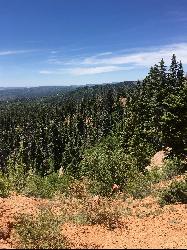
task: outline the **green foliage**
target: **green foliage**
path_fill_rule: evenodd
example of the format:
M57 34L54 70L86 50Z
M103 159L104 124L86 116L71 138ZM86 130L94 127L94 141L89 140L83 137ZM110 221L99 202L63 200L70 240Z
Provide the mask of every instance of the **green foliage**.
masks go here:
M165 163L162 169L162 178L165 179L169 179L174 176L178 175L182 173L186 170L187 164L186 162L179 157L175 156L173 156L165 160Z
M59 174L54 172L48 175L44 176L44 177L38 174L31 169L25 173L24 169L25 167L23 164L19 163L20 164L16 163L14 166L12 161L9 161L9 172L6 174L1 174L0 179L1 191L1 196L6 196L8 195L10 191L14 191L18 193L22 193L26 195L27 196L32 196L44 198L51 198L55 195L62 193L67 194L68 192L68 188L72 180L73 179L69 176L65 174L61 176L59 176Z
M18 234L20 238L20 243L18 247L18 248L27 249L64 249L68 247L67 244L67 240L61 233L60 227L63 223L63 219L52 213L50 209L42 209L35 219L35 217L34 216L22 214L22 215L17 216L16 220L17 222L15 226L16 231Z
M9 171L6 175L8 179L10 187L11 190L20 193L24 190L27 183L28 174L30 173L25 173L24 169L25 167L25 165L21 163L15 163L15 165L13 165L13 163L10 159L9 161Z
M164 179L164 177L162 177L166 175L163 175L163 172L157 169L152 169L151 171L147 172L146 171L146 175L149 181L153 184L157 183Z
M86 151L81 162L80 167L80 172L82 176L86 176L90 178L97 187L98 194L106 195L110 195L112 186L114 183L123 187L128 178L132 175L137 163L135 159L129 155L125 154L119 144L118 140L114 137L109 137L96 146Z
M169 178L181 171L182 165L176 159L168 160L162 173L155 172L148 176L145 172L145 167L149 164L150 158L155 152L167 146L171 147L173 154L184 158L187 151L187 86L181 62L177 62L174 54L168 72L163 60L151 68L147 77L136 85L123 83L78 88L66 95L32 100L20 100L0 103L0 165L5 174L0 179L1 190L2 196L6 196L10 190L40 197L46 197L50 198L58 192L68 192L69 175L78 178L85 176L91 180L89 189L95 194L110 195L113 183L120 185L121 190L125 190L136 197L142 197L148 192L151 178L156 182L160 178ZM66 174L62 177L58 177L58 170L62 167Z
M148 165L149 165L151 156L156 152L154 146L149 142L145 140L147 139L142 138L142 135L135 133L128 142L126 146L127 148L127 153L131 155L131 157L135 158L137 161L138 170L142 172L144 172L145 167Z
M145 175L139 171L138 166L137 159L129 154L125 154L119 142L114 135L104 140L101 143L85 152L84 157L81 163L81 174L88 177L91 180L89 188L90 192L95 194L106 195L112 195L112 186L114 183L120 186L120 190L131 195L136 198L141 198L145 196L150 193L150 189L151 185L150 179Z
M163 59L159 64L151 68L149 74L141 83L139 82L134 90L128 98L126 109L126 118L124 121L124 130L122 131L123 139L123 144L129 153L133 153L134 156L142 162L141 170L145 167L146 153L148 157L154 152L159 150L163 147L170 146L174 152L172 153L181 154L185 153L187 146L186 138L187 138L187 113L187 94L186 81L184 77L184 73L182 68L182 64L177 62L175 55L173 55L171 65L167 74ZM145 154L140 153L142 148ZM147 148L146 144L150 144Z
M27 182L23 191L24 194L28 196L31 196L43 198L51 198L56 195L64 193L65 194L69 193L68 192L68 188L70 184L71 179L69 176L65 175L59 177L57 173L53 173L47 176L43 177L40 176L36 174L31 173L28 177L26 182Z
M148 172L146 172L146 176L152 184L153 183L157 183L163 180L167 180L172 178L173 177L184 173L186 169L186 162L178 156L171 156L167 158L166 158L162 167L160 168L154 168Z
M145 175L140 172L134 172L132 177L128 179L126 184L124 188L125 192L135 198L143 198L150 194L152 190L151 191L151 186L152 182L150 181L149 177Z
M160 205L163 206L169 204L180 202L183 203L187 203L187 180L183 180L185 181L173 181L169 187L161 191L160 198Z
M165 109L161 118L162 128L163 132L162 134L162 138L163 142L173 149L173 152L177 154L186 153L187 151L187 126L184 124L187 124L187 111L186 113L187 107L187 82L184 81L178 89L177 91L169 93L165 98L163 102Z
M101 138L109 134L116 124L124 115L123 108L120 104L119 99L125 97L129 87L133 87L133 82L127 83L123 83L84 87L78 88L74 91L60 94L58 96L32 99L25 99L6 102L0 102L0 165L3 170L8 170L8 159L14 155L13 159L14 163L25 165L25 171L31 168L35 170L43 176L50 171L58 171L62 165L65 172L68 168L72 175L77 176L77 168L81 160L82 154L85 148L89 147L101 140Z
M1 172L0 174L0 197L4 198L8 197L10 190L10 185L9 180L5 174L4 176Z

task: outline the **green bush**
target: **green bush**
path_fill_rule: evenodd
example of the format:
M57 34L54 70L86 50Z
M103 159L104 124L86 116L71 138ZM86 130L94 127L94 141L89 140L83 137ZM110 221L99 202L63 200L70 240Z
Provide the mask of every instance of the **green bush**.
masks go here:
M67 241L65 237L61 234L60 227L63 222L63 219L59 217L53 215L53 214L50 209L46 209L41 210L39 214L36 218L34 216L22 214L16 217L17 222L15 226L16 233L19 235L20 242L18 248L27 249L63 249L67 248Z
M171 179L173 177L180 174L184 173L186 166L186 164L180 157L174 156L165 159L164 164L161 168L154 168L146 173L147 176L152 183L157 183L163 180Z
M162 171L161 171L158 169L152 169L151 171L147 172L146 171L146 175L149 180L152 184L157 183L158 183L162 180L164 179Z
M13 162L9 162L8 169L7 177L10 184L10 187L12 191L15 191L19 193L23 192L24 189L27 183L27 179L28 173L26 173L24 169L25 167L25 165L20 163L15 163L15 165L13 165Z
M112 186L114 183L118 185L123 186L136 167L137 163L136 159L129 155L125 154L122 148L116 141L115 138L109 137L99 144L92 148L88 150L84 153L83 158L80 165L80 174L87 177L92 180L95 187L91 189L95 193L103 195L110 195Z
M55 195L62 193L68 193L68 189L71 180L69 176L65 175L61 176L58 175L58 173L53 173L47 176L42 177L39 175L31 172L28 176L27 178L27 182L24 189L23 193L28 196L33 196L43 198L51 198Z
M9 160L8 165L8 173L3 175L0 175L0 195L3 196L7 196L9 192L10 191L14 191L18 193L22 193L28 196L32 196L44 198L52 198L55 194L62 193L68 193L68 188L70 184L71 180L70 176L65 174L61 176L60 177L58 173L53 172L53 173L43 177L36 173L32 170L25 170L26 168L24 164L20 163L13 163L13 161Z
M83 176L87 176L91 180L90 185L90 189L91 193L107 196L112 194L112 186L114 183L120 186L120 190L125 192L131 195L136 198L141 198L149 194L151 189L151 182L147 175L143 174L139 170L138 162L136 158L130 154L126 154L115 136L110 136L94 147L86 151L82 160L80 169Z
M168 205L166 204L171 204L179 202L183 203L187 203L187 180L183 180L185 181L173 181L169 187L161 191L160 197L160 201L159 202L161 206Z
M3 175L1 172L0 174L0 197L1 197L3 198L8 197L10 190L10 183L6 175Z
M125 191L129 194L135 198L143 198L151 193L151 182L147 176L140 172L136 171L135 171L132 176L130 176L124 188Z
M187 164L179 157L175 156L172 157L167 159L166 158L164 166L162 170L162 174L164 179L167 179L179 174L183 173L185 171L186 167Z
M9 195L10 191L22 192L23 191L26 184L26 180L27 178L24 172L24 167L22 164L18 163L15 163L15 165L11 159L10 161L9 159L7 169L8 167L8 173L4 173L4 175L1 171L0 176L0 195L1 197L5 197Z

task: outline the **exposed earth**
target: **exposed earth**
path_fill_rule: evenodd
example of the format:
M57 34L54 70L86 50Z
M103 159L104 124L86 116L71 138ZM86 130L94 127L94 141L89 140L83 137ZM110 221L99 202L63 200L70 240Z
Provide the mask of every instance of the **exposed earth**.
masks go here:
M117 248L174 248L172 249L181 248L187 248L187 205L183 204L169 205L162 207L158 204L156 198L150 196L140 200L134 200L130 198L123 202L124 207L128 208L129 214L123 217L122 222L119 227L115 228L114 230L110 230L103 226L99 225L86 226L84 225L69 223L62 224L62 231L63 235L67 236L68 240L70 243L70 248ZM12 196L8 198L0 198L0 248L15 248L15 244L16 240L13 236L12 230L12 226L15 222L13 216L21 212L22 213L31 214L35 213L40 205L44 206L52 202L57 209L60 204L58 201L51 201L42 199L30 198L20 195L12 194Z
M69 244L69 248L73 249L82 248L92 249L103 248L111 249L128 248L152 248L150 249L161 248L180 249L187 248L187 204L180 204L166 205L162 207L159 205L157 196L151 195L143 199L135 199L127 197L124 198L124 194L118 196L118 199L114 199L109 205L108 209L111 210L115 207L123 207L124 213L119 224L113 230L109 230L106 226L97 224L95 225L87 225L70 222L69 221L61 225L61 232L68 240ZM73 202L64 200L55 199L51 200L31 197L26 197L23 195L18 195L13 192L9 198L0 198L0 249L11 248L16 248L19 239L15 237L14 226L16 223L15 216L19 214L30 214L35 215L39 209L51 206L55 215L62 209L68 213L73 214L79 207L77 200L73 198ZM184 177L184 175L178 175L169 180L159 182L161 183L154 184L153 190L162 189L171 184L172 180L181 181ZM158 167L161 166L165 156L162 150L152 158L152 163ZM94 210L97 214L97 209L100 210L99 200L97 196L91 198L91 204L96 207Z

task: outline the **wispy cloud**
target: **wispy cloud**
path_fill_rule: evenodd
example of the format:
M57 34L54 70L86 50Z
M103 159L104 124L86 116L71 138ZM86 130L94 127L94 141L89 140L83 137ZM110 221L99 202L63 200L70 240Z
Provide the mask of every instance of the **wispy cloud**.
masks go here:
M62 56L58 56L52 51L49 53L54 54L52 58L50 55L50 57L47 61L48 63L58 65L72 65L85 64L83 63L86 58L85 56L81 55L72 56L72 59L67 60L66 58L66 61L64 57L62 60ZM109 55L111 55L114 53L110 52L101 52L103 53L98 53L92 56L88 57L88 59L94 59L92 60L99 58L101 58L105 56L105 57Z
M58 65L61 65L65 63L65 62L61 60L56 57L52 57L48 59L47 58L47 63Z
M6 50L4 51L0 51L0 56L6 56L11 55L22 54L32 52L35 50Z
M58 69L54 70L41 70L40 69L39 74L48 75L60 75L58 74L62 75L60 74L66 74L70 71L67 69Z
M77 76L80 75L84 75L99 74L108 72L123 71L132 70L134 68L132 67L124 67L116 66L108 65L110 66L106 66L90 67L81 67L69 68L63 69L65 68L53 70L42 70L38 72L41 74L47 75L51 75L68 74Z
M111 66L105 66L101 67L90 67L86 68L82 67L72 69L71 72L74 75L84 75L97 74L109 72L119 71L130 70L134 68L132 67L127 67Z
M57 54L59 52L57 50L53 50L49 52L52 54Z
M49 59L48 62L52 64L61 65L66 65L64 66L70 65L74 66L81 65L91 66L98 65L128 65L149 67L160 61L163 57L167 64L170 62L171 57L174 52L180 60L185 64L187 63L187 43L176 43L172 44L155 47L140 48L136 48L122 51L106 52L101 53L90 56L85 57L81 56L76 56L70 60L62 60L58 58Z
M154 64L159 62L163 58L166 64L170 64L171 60L172 54L176 54L178 60L181 60L183 64L187 64L187 43L177 43L173 44L163 46L144 48L139 48L138 52L136 49L134 51L130 50L130 52L126 51L116 52L106 52L98 53L94 55L87 57L79 57L72 59L68 61L63 61L57 58L50 59L50 64L60 65L60 68L56 68L55 70L41 70L40 73L43 74L60 74L83 75L98 74L110 72L125 71L141 68L147 68L154 65Z
M47 70L40 70L39 73L41 74L45 74L43 75L47 74L45 75L52 74L53 74L53 71Z
M107 56L113 54L112 52L101 52L103 53L99 53L93 56L93 58L96 57L97 58L98 57Z
M143 66L148 67L155 64L163 58L164 58L167 64L169 62L173 53L175 53L180 60L185 64L187 64L187 43L180 43L178 44L173 44L160 47L156 48L152 48L152 51L139 52L135 53L127 54L122 54L118 56L113 56L105 58L105 57L101 58L95 57L89 57L85 58L82 62L79 63L86 65L115 65L130 64L136 66Z

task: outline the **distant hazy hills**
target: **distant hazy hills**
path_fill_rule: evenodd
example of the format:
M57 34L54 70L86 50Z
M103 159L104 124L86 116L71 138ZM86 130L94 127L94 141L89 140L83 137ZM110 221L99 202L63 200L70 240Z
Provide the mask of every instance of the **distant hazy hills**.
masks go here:
M23 99L27 98L31 99L35 98L40 97L55 95L62 92L65 93L74 90L79 86L41 86L37 87L32 87L28 88L22 87L17 87L13 88L13 87L4 88L0 88L0 101L9 100L19 99Z
M65 94L74 90L75 90L80 87L91 87L96 85L89 84L85 86L81 85L63 86L49 86L29 87L30 88L22 87L0 87L0 101L14 100L17 99L32 99L41 97L54 96L60 94L60 95ZM105 83L102 85L109 84L124 84L128 86L135 85L133 84L137 82L131 81L124 81L126 82L114 83Z

